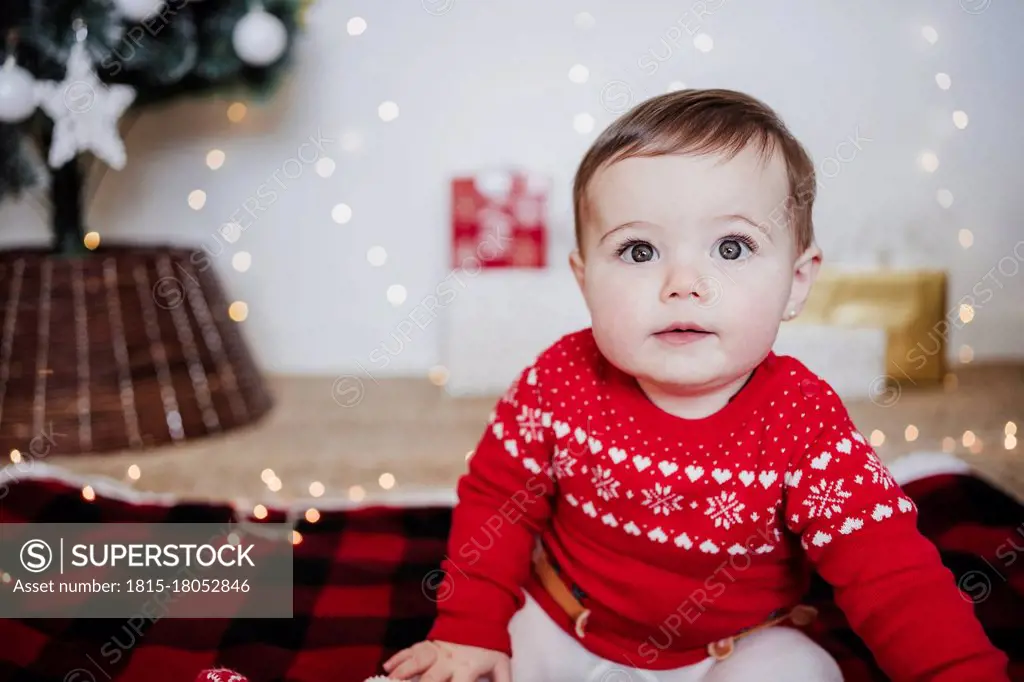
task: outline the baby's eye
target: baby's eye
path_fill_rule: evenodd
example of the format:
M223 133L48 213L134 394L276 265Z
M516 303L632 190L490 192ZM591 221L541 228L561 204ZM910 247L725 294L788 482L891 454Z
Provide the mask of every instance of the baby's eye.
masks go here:
M653 246L647 242L635 242L626 245L620 250L619 255L623 260L629 263L640 263L652 261L656 258L657 252Z
M749 257L755 250L747 239L736 237L731 237L723 239L719 242L716 249L719 256L726 260L736 260Z

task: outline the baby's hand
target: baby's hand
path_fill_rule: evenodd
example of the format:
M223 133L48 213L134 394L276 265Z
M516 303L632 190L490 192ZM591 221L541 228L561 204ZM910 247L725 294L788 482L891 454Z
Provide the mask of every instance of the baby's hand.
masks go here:
M403 680L419 675L420 682L475 682L482 677L487 677L496 682L511 682L511 663L509 657L503 653L488 649L439 641L424 641L397 653L384 664L384 669L392 679Z

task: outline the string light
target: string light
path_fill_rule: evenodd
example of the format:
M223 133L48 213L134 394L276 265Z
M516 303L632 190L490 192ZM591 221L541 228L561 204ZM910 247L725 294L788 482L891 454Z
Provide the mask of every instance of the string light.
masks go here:
M919 158L919 162L921 166L926 172L931 173L935 172L939 165L939 161L937 155L932 152L923 152Z
M941 72L936 74L935 79L937 84L940 89L947 90L951 87L951 79L949 75Z
M357 486L352 486L349 490L349 496L350 500L358 502L364 499L366 494L364 489L360 486L356 485Z
M292 530L292 545L300 545L303 540L303 536L296 530Z
M11 577L9 573L5 572L2 575L2 581L3 583L7 583L11 582Z
M363 34L367 27L367 23L362 17L352 17L347 23L347 31L350 36L358 36Z
M240 237L242 233L242 226L236 222L227 222L222 225L219 230L221 234L228 243L235 243Z
M596 22L595 18L588 12L581 12L575 15L574 22L576 27L582 30L590 30L595 26Z
M305 516L306 521L310 523L316 523L320 518L320 514L318 510L314 508L311 508L306 511Z
M976 439L969 449L972 454L979 454L982 452L983 446L982 440L980 439Z
M465 460L467 461L473 456L474 452L472 449L465 454Z
M577 64L571 67L568 74L569 79L574 83L583 84L589 79L589 70L585 65Z
M279 492L282 487L282 481L276 477L267 482L268 489L272 492Z
M948 209L953 205L954 199L952 192L947 189L941 189L937 191L936 196L937 201L942 208Z
M212 170L218 170L224 165L226 158L226 153L218 149L214 149L209 151L206 157L206 165Z
M383 122L390 122L396 119L399 115L399 107L394 101L385 101L378 106L378 115Z
M959 352L959 359L961 363L968 364L973 360L974 356L974 352L971 346L965 344L960 347Z
M870 435L870 442L873 447L879 447L884 443L885 439L885 435L881 430L875 429Z
M242 301L236 301L231 303L228 310L229 317L236 322L241 322L248 318L248 307L246 303Z
M323 495L325 491L325 488L322 482L315 481L310 484L309 489L310 494L314 497L319 497Z
M398 306L405 302L407 296L407 292L404 286L396 284L388 287L386 295L388 301L394 306Z
M323 178L328 178L332 176L336 169L336 163L330 157L323 157L316 162L315 169L317 174Z
M275 473L271 468L265 468L261 473L261 478L265 483L269 483L269 481L277 477Z
M266 507L261 504L257 504L254 508L253 512L253 516L257 519L262 520L268 516L268 512Z
M12 449L10 453L10 458L12 463L19 463L22 459L20 451L16 449Z
M906 427L905 432L905 437L906 441L911 442L915 441L918 437L919 431L916 426L911 424Z
M961 246L965 249L970 248L973 244L973 233L968 229L961 229L958 234L958 239Z
M370 265L376 267L382 266L386 263L387 257L387 251L381 246L372 246L367 252L367 259Z
M976 442L977 438L973 431L968 430L963 433L962 439L962 443L964 447L970 447Z
M710 35L702 33L694 37L693 43L696 49L705 53L710 52L713 48L714 42Z
M136 464L132 464L128 469L127 473L128 477L134 480L138 480L141 475L140 467Z
M580 113L575 116L573 124L575 130L581 134L586 134L591 132L595 125L595 120L589 113Z
M240 102L236 102L229 106L227 113L228 120L234 123L239 123L246 117L248 110L246 105Z
M90 502L95 500L95 492L93 488L89 485L85 485L82 489L82 495L83 499Z
M968 117L966 113L962 110L958 110L953 112L952 117L954 125L959 129L965 129L968 124Z
M332 208L332 219L339 224L345 224L349 222L353 215L352 209L347 204L339 203Z
M1017 431L1017 427L1015 423L1011 421L1008 421L1004 428L1004 433L1009 436L1016 435Z
M680 81L671 81L668 85L665 92L670 92L682 90L686 88L685 82Z
M234 254L232 258L232 266L236 271L244 273L250 269L252 260L250 252L245 251L241 251Z
M1017 440L1015 436L1010 434L1006 434L1004 441L1004 446L1006 450L1011 450L1015 448L1017 444Z
M189 206L194 210L199 211L205 206L207 199L206 193L202 190L194 190L189 194L188 201Z
M961 304L959 311L959 316L962 322L966 323L970 323L974 318L975 312L972 306L968 304Z
M385 472L379 478L379 483L380 487L386 490L389 490L394 487L395 483L395 478L393 474Z
M101 240L100 233L93 231L84 234L83 243L86 248L90 250L94 250L99 247Z
M431 368L428 373L428 376L431 383L437 386L444 386L448 381L450 374L448 369L442 365L438 365Z
M954 438L948 436L943 439L942 444L942 448L943 452L947 453L951 453L955 451L956 446L956 442Z
M927 42L931 44L935 44L938 39L938 34L935 28L930 26L924 26L921 31L922 35Z

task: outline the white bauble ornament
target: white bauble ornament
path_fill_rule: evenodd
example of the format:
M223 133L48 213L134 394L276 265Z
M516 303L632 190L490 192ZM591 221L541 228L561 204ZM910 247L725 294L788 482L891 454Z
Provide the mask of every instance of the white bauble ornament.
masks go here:
M127 19L133 21L142 21L158 14L164 5L164 0L114 0L114 4L122 15Z
M262 9L257 9L248 13L238 22L233 31L233 46L236 53L246 64L259 67L267 66L275 62L284 54L288 39L287 30L282 21L272 14Z
M136 90L126 85L106 85L99 80L83 43L79 42L72 47L64 82L40 81L36 84L40 106L55 123L48 161L51 167L59 169L83 151L90 151L113 168L121 170L126 162L126 152L117 127L118 120L135 99Z
M10 57L0 70L0 122L9 123L19 123L28 118L37 108L36 82L33 76L26 70L16 65Z

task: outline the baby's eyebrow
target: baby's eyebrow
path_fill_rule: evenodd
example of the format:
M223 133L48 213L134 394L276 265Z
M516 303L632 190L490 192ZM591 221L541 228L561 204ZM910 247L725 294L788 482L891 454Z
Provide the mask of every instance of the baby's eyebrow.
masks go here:
M714 222L728 222L739 221L744 222L755 228L770 241L772 241L771 230L768 225L759 223L744 214L728 214L714 218Z
M603 243L605 239L606 239L613 234L621 230L633 227L642 227L650 224L643 221L631 221L624 223L617 226L605 233L601 238L598 243L599 244Z

